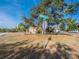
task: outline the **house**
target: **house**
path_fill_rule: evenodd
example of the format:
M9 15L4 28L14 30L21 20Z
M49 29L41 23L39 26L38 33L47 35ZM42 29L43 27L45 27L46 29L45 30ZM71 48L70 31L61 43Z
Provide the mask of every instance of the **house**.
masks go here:
M28 29L29 33L30 34L36 34L37 30L36 31L36 27L29 27L29 31Z
M51 28L52 30L52 32L58 33L60 30L60 25L62 24L58 24L54 22L49 22L48 24L48 28Z

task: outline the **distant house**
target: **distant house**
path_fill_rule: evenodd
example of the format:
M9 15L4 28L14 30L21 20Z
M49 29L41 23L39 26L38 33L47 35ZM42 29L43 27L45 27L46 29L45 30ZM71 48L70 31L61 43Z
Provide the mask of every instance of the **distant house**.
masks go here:
M52 30L52 32L58 33L60 30L60 24L58 24L54 22L51 22L47 24L47 28L51 28ZM37 27L29 27L28 29L28 33L31 34L36 34L37 32ZM42 29L42 31L43 31L43 30Z
M26 34L36 34L36 30L37 32L36 28L32 27L28 27L30 28L26 29Z
M32 34L36 34L36 30L37 32L36 27L29 27L29 33Z
M48 25L48 27L52 29L52 31L54 31L56 33L60 31L60 24L58 24L54 22L49 22Z
M73 31L68 31L71 33L79 33L79 30L71 30Z
M51 34L53 32L58 33L60 30L60 24L58 24L54 22L50 22L48 23L47 24L47 28L51 28L52 30ZM36 26L32 27L34 26L30 27L26 27L28 28L26 32L28 34L36 34L38 31ZM43 29L40 30L43 31Z

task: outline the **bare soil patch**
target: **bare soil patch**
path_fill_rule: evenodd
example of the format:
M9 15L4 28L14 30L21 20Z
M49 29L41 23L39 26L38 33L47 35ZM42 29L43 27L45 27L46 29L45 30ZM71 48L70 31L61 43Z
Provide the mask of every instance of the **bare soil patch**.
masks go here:
M0 59L79 59L79 40L78 35L72 35L74 36L66 35L39 35L41 34L37 35L39 34L35 35L25 35L22 33L8 33L6 36L0 37Z

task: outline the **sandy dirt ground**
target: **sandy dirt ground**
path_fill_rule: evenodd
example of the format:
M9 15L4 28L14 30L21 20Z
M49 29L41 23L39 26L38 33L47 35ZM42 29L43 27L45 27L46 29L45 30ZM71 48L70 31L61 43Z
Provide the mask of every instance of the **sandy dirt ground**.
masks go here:
M79 59L79 34L69 35L39 35L41 34L33 35L24 35L24 33L8 33L4 36L1 36L0 39L0 59Z

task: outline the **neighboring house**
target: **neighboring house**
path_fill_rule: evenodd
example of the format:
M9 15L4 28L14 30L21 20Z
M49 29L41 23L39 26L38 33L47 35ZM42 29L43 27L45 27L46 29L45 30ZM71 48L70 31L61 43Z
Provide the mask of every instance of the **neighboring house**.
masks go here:
M79 30L71 30L73 31L68 31L71 33L79 33Z
M62 24L58 24L54 22L51 22L47 24L47 29L48 27L52 29L52 32L58 33L60 30L60 25ZM26 33L31 34L36 34L38 30L37 31L37 27L29 27L26 32ZM41 29L42 31L44 30L42 29Z
M60 31L60 25L62 24L58 24L54 22L50 22L49 24L48 22L48 27L52 29L52 31L54 31L56 33Z
M51 22L47 24L47 27L49 27L53 30L51 31L57 33L60 31L60 24L54 23L55 22ZM28 30L29 34L36 34L37 32L37 27L29 27ZM43 30L42 29L42 31L43 31Z
M36 34L36 30L37 32L36 28L37 27L29 27L29 34Z

